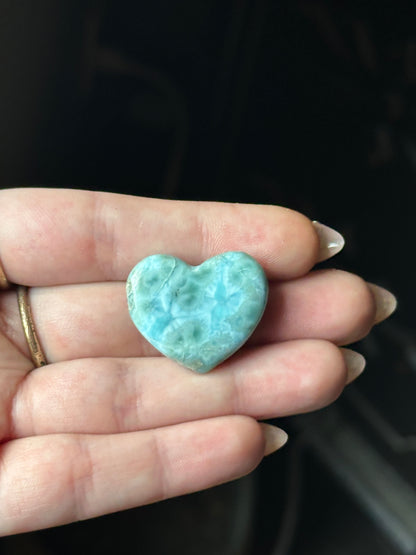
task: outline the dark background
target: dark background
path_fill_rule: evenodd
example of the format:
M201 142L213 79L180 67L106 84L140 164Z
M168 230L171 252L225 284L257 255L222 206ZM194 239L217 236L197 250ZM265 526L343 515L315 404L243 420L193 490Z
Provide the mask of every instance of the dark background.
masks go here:
M0 540L0 553L130 553L131 549L154 555L167 553L200 554L388 555L416 553L415 379L416 365L414 273L413 253L416 162L416 7L412 1L184 0L123 1L0 0L0 186L40 185L104 190L170 198L232 201L287 205L336 228L347 238L346 248L334 263L394 291L400 300L397 315L357 347L369 359L366 373L333 408L280 423L291 431L292 446L266 460L252 476L229 485L160 504L65 527Z

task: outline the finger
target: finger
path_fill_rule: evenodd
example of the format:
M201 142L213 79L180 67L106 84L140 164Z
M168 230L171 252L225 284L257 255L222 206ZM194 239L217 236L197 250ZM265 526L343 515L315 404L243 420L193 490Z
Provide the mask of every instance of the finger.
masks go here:
M0 408L0 443L12 435L11 429L12 427L12 407L13 399L19 387L25 376L33 367L31 361L24 356L9 339L7 339L0 331ZM0 313L0 322L1 320L1 311Z
M33 371L22 384L14 398L11 418L14 437L63 432L96 433L112 433L146 429L200 419L233 414L243 414L259 419L277 417L314 410L325 406L337 398L348 381L348 370L345 358L340 350L330 342L318 340L300 340L280 344L243 350L211 373L203 375L196 374L163 357L139 359L90 359L59 363Z
M210 487L239 477L251 471L260 461L265 453L267 442L262 425L246 417L236 416L189 423L155 430L123 434L97 436L68 434L36 437L13 441L0 446L1 467L0 484L2 499L0 506L0 536L34 530L98 516L103 514L122 510ZM274 449L280 442L275 439ZM280 445L285 441L281 434Z
M249 343L255 345L304 338L322 338L340 345L351 343L366 335L374 323L388 316L394 307L384 300L385 290L373 290L360 278L347 272L329 270L313 272L294 281L270 283L269 301L262 320ZM30 301L37 332L48 361L55 362L77 358L98 357L155 356L159 354L136 329L129 317L124 283L116 282L106 283L42 288L33 288L30 293ZM0 295L0 313L7 324L9 337L29 356L27 344L21 324L15 292Z
M150 199L113 194L71 190L33 189L0 190L0 245L2 264L9 281L32 286L75 283L125 280L132 267L145 256L157 253L165 253L178 256L191 264L198 264L207 258L224 251L239 250L249 253L262 265L271 278L285 279L304 274L321 258L319 250L320 239L315 228L307 218L296 212L281 207L237 204L189 202Z
M261 325L253 336L253 340L260 343L267 343L302 338L318 338L327 340L339 345L351 344L366 336L374 325L388 317L395 308L395 299L389 292L381 288L374 289L360 277L348 272L337 270L323 270L309 273L307 276L271 287L269 301Z

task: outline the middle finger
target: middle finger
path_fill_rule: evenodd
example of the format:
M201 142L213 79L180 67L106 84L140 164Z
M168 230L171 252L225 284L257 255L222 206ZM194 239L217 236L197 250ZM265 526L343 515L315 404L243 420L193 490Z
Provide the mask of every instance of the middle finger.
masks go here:
M136 329L129 317L124 282L108 282L97 284L84 284L30 289L30 302L36 330L47 359L50 363L89 357L124 357L155 356L159 354ZM313 272L296 280L270 283L269 298L264 316L248 345L258 345L304 338L320 338L342 345L354 342L367 334L376 320L377 302L381 289L367 284L356 275L337 270L324 270ZM0 308L5 326L4 331L23 353L29 354L20 320L15 292L0 295Z

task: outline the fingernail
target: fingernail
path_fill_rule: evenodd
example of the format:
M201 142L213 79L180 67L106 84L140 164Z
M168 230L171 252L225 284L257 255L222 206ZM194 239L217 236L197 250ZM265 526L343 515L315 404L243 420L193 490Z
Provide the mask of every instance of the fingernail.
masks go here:
M317 221L313 221L312 223L314 226L320 241L320 249L318 257L318 262L320 262L328 259L340 252L345 245L345 241L343 237L340 233L333 229Z
M371 283L367 283L374 296L376 304L376 312L374 320L374 325L384 320L390 316L396 309L397 305L397 300L395 296L387 290L377 285Z
M286 432L279 428L275 426L268 424L261 423L265 441L264 457L274 452L282 447L288 440L288 436Z
M355 380L363 371L366 365L366 361L364 357L359 353L350 349L343 348L341 351L344 357L347 369L347 377L346 384L348 384Z

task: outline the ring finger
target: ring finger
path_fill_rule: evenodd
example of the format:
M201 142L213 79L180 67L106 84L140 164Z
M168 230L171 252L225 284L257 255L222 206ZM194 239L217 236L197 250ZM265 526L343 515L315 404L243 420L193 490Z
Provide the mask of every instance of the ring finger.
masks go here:
M351 343L366 335L375 321L384 319L393 308L394 298L381 288L370 286L356 276L347 272L330 270L313 272L294 281L271 284L269 301L264 317L249 344L256 345L305 338L318 338L328 340L340 345ZM32 312L39 338L48 361L55 362L90 357L111 357L156 356L157 352L138 332L129 318L124 284L119 282L99 283L31 289L30 296ZM29 356L27 344L23 333L14 291L0 296L0 311L3 323L0 328L19 349Z
M208 374L200 375L180 367L172 361L162 357L132 358L95 358L53 364L30 373L17 389L11 403L10 426L13 438L64 432L95 433L118 433L166 426L182 422L233 414L247 415L259 419L277 417L314 410L330 403L341 393L346 383L354 379L363 368L363 358L349 350L341 350L330 342L319 340L296 340L274 345L243 349L219 368Z

